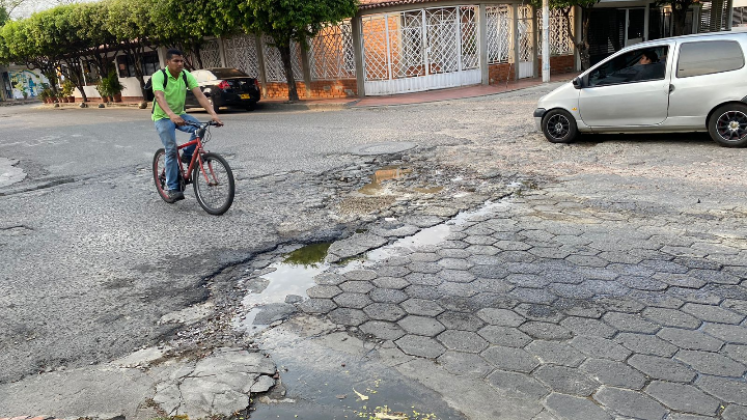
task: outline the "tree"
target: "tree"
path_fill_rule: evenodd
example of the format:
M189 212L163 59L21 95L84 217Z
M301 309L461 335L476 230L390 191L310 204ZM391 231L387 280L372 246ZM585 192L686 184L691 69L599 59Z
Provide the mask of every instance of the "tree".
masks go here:
M6 22L10 20L10 16L8 11L7 11L5 7L1 6L0 7L0 27L2 27Z
M109 8L109 3L105 1L97 3L78 4L74 9L71 18L73 25L76 29L79 37L87 39L90 47L85 53L91 61L97 67L99 75L106 76L112 70L116 54L120 50L120 45L115 37L111 32L107 30L106 23L108 18Z
M292 41L298 42L302 48L307 48L307 39L317 34L327 24L337 24L344 19L354 16L357 11L358 0L246 0L246 5L240 5L240 10L244 10L248 17L246 21L242 23L248 31L256 33L263 33L271 37L280 53L288 86L289 101L295 101L299 99L292 69L291 50Z
M672 11L672 22L673 36L685 35L688 33L686 29L687 27L687 15L688 11L692 6L700 3L700 0L660 0L656 2L656 6L670 6Z
M123 51L133 60L135 76L139 82L141 88L142 96L146 98L143 59L146 48L153 43L155 25L160 24L151 20L156 0L109 0L108 9L108 14L105 25L105 29L112 34L114 38Z
M600 0L549 0L550 9L555 9L560 11L564 17L567 27L569 28L568 35L575 48L581 63L582 70L588 69L591 64L591 60L589 52L590 45L589 42L589 30L591 10ZM581 41L577 43L576 39L577 29L571 19L571 13L577 6L582 12ZM543 3L539 0L533 0L533 6L536 8L541 8Z

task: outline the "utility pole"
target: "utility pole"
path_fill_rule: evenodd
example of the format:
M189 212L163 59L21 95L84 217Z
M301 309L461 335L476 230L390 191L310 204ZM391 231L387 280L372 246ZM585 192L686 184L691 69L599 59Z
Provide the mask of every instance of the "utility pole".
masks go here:
M548 83L550 80L550 57L549 34L549 0L543 0L542 5L543 14L542 19L543 20L542 25L542 79L543 83Z

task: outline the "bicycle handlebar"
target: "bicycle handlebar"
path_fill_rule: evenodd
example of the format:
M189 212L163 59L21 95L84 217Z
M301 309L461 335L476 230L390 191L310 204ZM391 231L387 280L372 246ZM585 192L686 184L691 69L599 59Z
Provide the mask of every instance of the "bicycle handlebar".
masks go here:
M205 128L209 126L217 126L218 124L213 121L203 122L199 122L185 121L186 126L187 125L192 126L199 128Z

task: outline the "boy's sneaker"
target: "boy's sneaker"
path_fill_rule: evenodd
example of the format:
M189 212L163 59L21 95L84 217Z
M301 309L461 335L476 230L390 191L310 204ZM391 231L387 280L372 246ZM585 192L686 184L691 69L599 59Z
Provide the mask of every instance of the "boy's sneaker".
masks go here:
M181 200L185 199L184 193L178 190L170 190L166 192L166 193L168 197L171 202L175 202Z
M180 160L181 158L181 162L185 164L189 164L191 162L192 158L192 156L187 156L183 154L182 153Z

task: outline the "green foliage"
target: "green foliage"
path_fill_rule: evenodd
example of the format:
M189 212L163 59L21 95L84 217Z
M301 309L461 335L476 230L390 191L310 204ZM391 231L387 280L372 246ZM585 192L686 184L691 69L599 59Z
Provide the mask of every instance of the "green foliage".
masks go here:
M4 25L6 22L10 20L10 16L8 12L5 7L0 6L0 27Z
M124 88L124 87L119 80L116 71L112 71L106 75L107 76L102 77L97 88L97 90L102 97L112 96L120 94Z
M62 96L72 96L75 88L75 84L70 80L68 79L63 82L62 87L62 91L61 89Z

